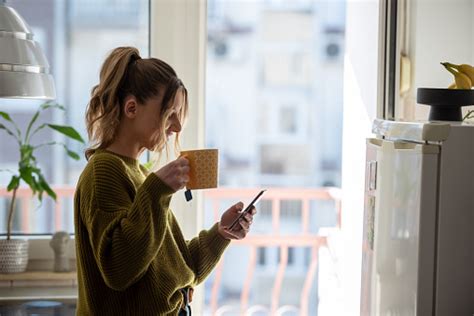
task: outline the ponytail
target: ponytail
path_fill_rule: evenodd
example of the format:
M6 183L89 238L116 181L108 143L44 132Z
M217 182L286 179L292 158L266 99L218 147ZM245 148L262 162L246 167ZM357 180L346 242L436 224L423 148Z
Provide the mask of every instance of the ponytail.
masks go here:
M88 136L91 141L96 143L96 148L88 148L85 153L86 159L89 159L90 155L98 148L106 148L111 144L115 136L116 131L121 118L121 106L118 105L118 91L124 79L129 64L140 58L138 49L130 47L121 47L112 51L105 61L100 72L100 83L92 88L91 98L86 111L86 121Z

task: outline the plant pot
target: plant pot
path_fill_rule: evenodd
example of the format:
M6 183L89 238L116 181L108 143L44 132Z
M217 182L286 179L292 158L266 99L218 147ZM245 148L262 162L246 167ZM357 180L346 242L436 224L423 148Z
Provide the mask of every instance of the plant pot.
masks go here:
M28 240L16 239L10 240L0 240L0 273L17 273L24 272L26 269L28 261Z

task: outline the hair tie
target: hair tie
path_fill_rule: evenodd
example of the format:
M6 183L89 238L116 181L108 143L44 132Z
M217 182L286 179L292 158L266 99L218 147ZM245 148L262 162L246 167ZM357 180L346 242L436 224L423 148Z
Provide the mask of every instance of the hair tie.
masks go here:
M136 54L131 55L133 56L133 58L135 61L138 60L142 59L140 55Z
M137 54L133 54L130 59L129 66L132 64L136 64L138 60L143 59Z

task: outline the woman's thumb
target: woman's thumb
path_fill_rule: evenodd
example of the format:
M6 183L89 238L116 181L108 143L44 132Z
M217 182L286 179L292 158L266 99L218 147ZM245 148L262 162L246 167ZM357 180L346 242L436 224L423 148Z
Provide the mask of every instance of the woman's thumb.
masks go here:
M238 212L242 211L243 207L243 203L241 202L239 202L237 203L232 206L232 210L236 213L240 213Z

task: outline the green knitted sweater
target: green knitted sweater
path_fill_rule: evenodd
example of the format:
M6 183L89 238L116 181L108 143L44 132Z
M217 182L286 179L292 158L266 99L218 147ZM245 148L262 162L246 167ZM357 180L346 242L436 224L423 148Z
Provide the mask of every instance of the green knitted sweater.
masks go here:
M75 231L78 283L77 315L177 315L183 299L180 289L199 284L208 276L217 263L229 242L218 233L217 223L211 229L201 231L197 237L189 241L185 240L169 205L173 192L155 173L149 173L137 160L119 155L106 150L97 150L91 157L79 179L74 197L75 219Z

